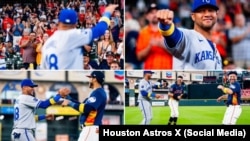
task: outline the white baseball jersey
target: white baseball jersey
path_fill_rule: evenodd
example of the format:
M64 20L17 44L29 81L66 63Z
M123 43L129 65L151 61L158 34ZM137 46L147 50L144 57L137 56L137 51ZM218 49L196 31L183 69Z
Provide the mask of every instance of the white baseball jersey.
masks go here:
M23 95L23 94L19 96L18 97L15 102L14 107L14 123L13 128L22 129L35 129L36 127L35 115L36 109L38 105L41 101L34 97L29 95Z
M36 126L35 115L36 109L41 101L32 96L28 95L23 95L23 94L19 96L18 97L15 102L14 107L14 122L13 129L11 135L11 139L14 141L25 141L23 140L35 141L35 130Z
M92 37L92 33L91 29L73 29L69 30L57 30L45 43L42 49L41 69L59 70L70 69L83 69L83 46L89 43L90 43Z
M150 81L146 81L145 79L142 79L139 84L139 93L138 100L139 106L143 116L143 119L140 124L143 125L149 125L151 120L152 120L153 116L151 101L151 100L152 99L147 96L142 96L141 91L142 90L144 90L148 92L148 93L152 93L152 85Z
M166 43L166 45L168 50L174 55L173 62L173 69L190 69L215 70L222 70L222 62L221 57L217 49L215 43L212 47L204 36L194 30L179 28L180 31L181 29L182 35L180 40L175 47L171 48L169 48Z
M147 91L148 93L152 93L153 87L152 89L153 84L151 82L144 79L143 79L139 82L139 94L138 99L143 100L151 100L147 97L142 96L141 92L140 91L143 90Z

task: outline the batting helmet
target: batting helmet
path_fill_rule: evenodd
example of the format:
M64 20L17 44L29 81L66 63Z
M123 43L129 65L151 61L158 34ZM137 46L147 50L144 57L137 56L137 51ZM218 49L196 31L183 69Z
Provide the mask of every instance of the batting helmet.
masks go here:
M103 84L105 76L103 72L99 71L92 71L90 75L86 76L92 78L96 78L99 83L102 84Z

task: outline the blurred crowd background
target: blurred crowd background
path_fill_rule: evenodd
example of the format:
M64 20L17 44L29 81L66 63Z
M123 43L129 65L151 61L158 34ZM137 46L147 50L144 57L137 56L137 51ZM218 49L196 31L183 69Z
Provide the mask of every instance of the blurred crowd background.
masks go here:
M6 0L8 1L1 0L0 3L0 69L4 70L23 69L40 69L41 57L42 52L41 51L43 45L50 36L57 30L58 16L60 14L60 10L67 8L74 9L78 14L78 19L77 28L84 29L91 28L97 24L99 19L102 15L106 6L109 4L118 4L119 6L112 14L110 27L103 36L95 40L82 48L84 52L83 56L84 70L97 69L102 69L106 70L113 69L123 69L124 59L123 35L124 27L123 29L124 21L124 0Z
M137 49L142 45L141 41L138 42L138 38L144 38L139 36L139 32L145 32L145 28L150 25L154 24L154 18L155 14L151 9L169 9L174 11L174 23L179 27L191 29L193 28L193 22L190 16L191 12L192 4L193 0L135 0L131 1L127 0L125 3L125 44L126 48L125 59L126 57L125 65L125 69L147 69L149 65L151 69L157 69L165 67L165 69L171 69L171 64L168 66L164 66L164 63L168 63L167 61L163 61L165 56L169 56L168 52L164 49L164 45L159 44L158 50L156 47L153 49L149 49L143 53L141 49ZM212 33L212 40L216 43L218 50L222 57L223 69L250 69L250 50L249 52L250 44L250 0L216 0L219 8L218 15L218 21L214 27ZM155 35L152 27L152 29L148 35L143 34L150 37L144 39L152 39L156 40L158 39L151 35ZM147 40L143 41L147 43ZM145 44L144 48L147 48ZM166 54L164 56L161 54Z

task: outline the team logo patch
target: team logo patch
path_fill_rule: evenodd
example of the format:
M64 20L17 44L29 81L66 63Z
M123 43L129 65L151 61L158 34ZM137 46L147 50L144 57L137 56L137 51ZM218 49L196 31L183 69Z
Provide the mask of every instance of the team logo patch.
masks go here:
M94 103L96 101L96 97L91 97L89 98L88 99L89 104L90 103Z
M34 100L35 102L39 100L37 98L33 98L33 102Z

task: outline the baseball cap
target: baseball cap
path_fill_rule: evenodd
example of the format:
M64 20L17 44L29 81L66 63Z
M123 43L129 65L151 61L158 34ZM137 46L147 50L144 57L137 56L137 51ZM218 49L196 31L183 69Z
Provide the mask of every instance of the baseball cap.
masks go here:
M192 12L194 12L198 9L205 6L209 6L215 9L216 10L220 9L217 7L216 0L195 0L193 1Z
M87 77L92 78L96 78L99 83L102 84L104 81L105 76L103 72L99 71L92 71L90 75L87 75Z
M115 55L112 51L108 51L107 53L106 51L106 56L115 56Z
M228 76L232 74L235 74L237 77L237 72L235 71L230 71L229 73L228 71Z
M71 9L64 9L60 11L59 16L59 22L61 22L65 24L76 24L77 20L77 14L75 10Z
M84 52L84 56L89 57L90 57L90 54L86 52Z
M155 3L151 3L148 8L147 13L151 12L153 10L158 10L158 8L156 4Z
M149 71L144 71L144 74L149 73L150 74L154 74L154 72L152 71L147 70Z
M25 86L33 87L37 87L38 85L34 83L31 79L26 79L22 80L21 84L21 88Z
M183 76L179 76L176 78L180 78L183 79Z

